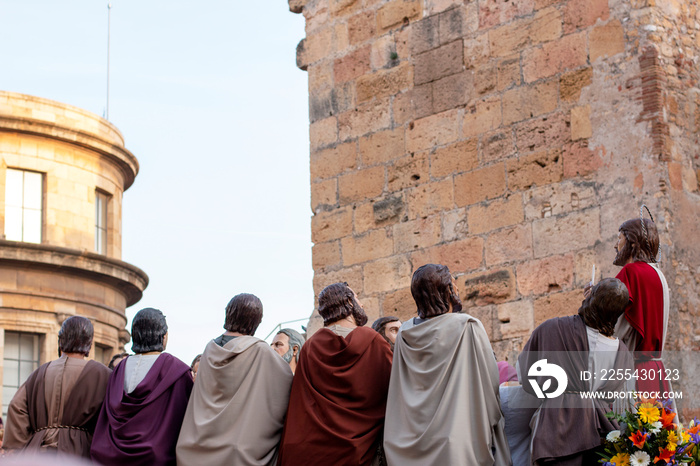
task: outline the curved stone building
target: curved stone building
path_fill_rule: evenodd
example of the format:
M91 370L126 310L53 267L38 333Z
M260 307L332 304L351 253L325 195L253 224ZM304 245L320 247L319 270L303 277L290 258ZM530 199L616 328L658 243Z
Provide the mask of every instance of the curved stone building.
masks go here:
M95 334L92 358L105 363L129 341L130 336L126 329L125 308L139 301L149 279L142 270L121 260L121 213L123 192L133 183L139 167L137 159L125 148L122 134L108 121L81 109L42 98L0 91L0 352L3 416L15 391L38 365L56 358L58 354L57 333L62 322L71 315L88 316L94 324Z

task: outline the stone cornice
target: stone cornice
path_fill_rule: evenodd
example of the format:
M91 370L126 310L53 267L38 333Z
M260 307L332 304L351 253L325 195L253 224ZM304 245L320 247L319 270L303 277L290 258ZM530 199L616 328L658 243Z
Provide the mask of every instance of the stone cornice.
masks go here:
M91 252L42 244L37 244L0 240L0 261L17 263L30 268L40 268L58 271L86 277L111 285L123 293L126 298L127 306L131 306L141 299L143 291L148 285L149 279L144 271L128 263Z
M98 153L116 165L124 176L124 191L132 185L139 170L139 163L135 156L124 147L124 140L118 129L108 121L98 116L79 108L46 99L22 94L0 91L0 131L21 133L48 138L79 146Z

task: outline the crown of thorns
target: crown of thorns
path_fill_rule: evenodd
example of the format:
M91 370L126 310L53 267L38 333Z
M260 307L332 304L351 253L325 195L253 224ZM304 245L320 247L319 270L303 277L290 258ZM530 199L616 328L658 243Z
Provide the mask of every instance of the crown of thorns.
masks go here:
M653 216L650 211L648 207L644 204L640 208L640 218L643 235L647 246L649 251L651 251L651 247L646 226L644 220L644 210L646 209L652 223L655 223Z

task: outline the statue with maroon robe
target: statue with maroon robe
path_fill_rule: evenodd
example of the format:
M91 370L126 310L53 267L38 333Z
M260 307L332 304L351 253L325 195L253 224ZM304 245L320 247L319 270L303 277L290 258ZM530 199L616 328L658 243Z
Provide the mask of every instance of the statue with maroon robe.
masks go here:
M174 465L176 461L175 448L193 383L189 366L175 357L164 352L167 344L167 324L164 315L158 309L146 308L138 312L132 322L133 354L118 364L109 381L104 402L94 434L91 452L92 459L96 462L107 465L120 464L152 466Z
M89 319L79 316L72 316L64 321L59 332L59 342L60 358L43 365L33 372L16 393L9 405L3 447L7 450L19 450L27 452L52 451L89 458L92 435L105 394L108 379L111 371L101 363L85 359L89 354L92 344L94 329Z
M324 320L324 327L311 336L303 346L295 374L280 448L278 465L296 466L302 464L306 466L347 465L375 465L381 456L381 433L383 428L392 357L391 347L380 334L365 325L368 319L353 290L345 282L328 285L318 296L319 313Z

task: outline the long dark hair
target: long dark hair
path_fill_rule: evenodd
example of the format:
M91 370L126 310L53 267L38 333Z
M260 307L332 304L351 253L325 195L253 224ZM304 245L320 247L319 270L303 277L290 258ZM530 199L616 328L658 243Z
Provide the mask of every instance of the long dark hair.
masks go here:
M626 243L618 253L613 265L624 266L630 258L634 261L641 261L649 263L655 263L659 247L659 240L658 231L655 223L649 219L644 218L644 225L646 228L646 236L642 227L642 220L638 218L626 221L621 225L619 230L625 237Z
M318 297L319 307L319 313L324 320L324 325L327 326L337 321L352 315L357 326L364 326L369 319L362 308L355 298L355 294L346 282L331 284L322 290Z
M261 301L257 296L247 293L242 293L235 296L231 299L226 307L226 317L224 327L227 331L240 333L244 335L254 335L262 320L263 312L263 306Z
M164 351L164 338L168 330L167 322L164 315L160 310L152 308L144 308L137 313L132 322L132 334L133 340L132 347L132 351L137 354L152 352L160 352Z
M595 329L605 336L612 336L617 320L624 311L629 301L629 295L628 290L624 284L619 279L613 278L605 278L592 288L590 296L583 301L582 305L579 309L579 313L583 318L586 325Z
M441 315L449 312L451 307L453 312L458 313L462 311L462 305L460 300L452 283L452 278L448 267L440 264L427 264L418 268L413 275L411 283L411 293L416 303L418 316L421 318L426 318Z
M59 344L59 350L63 353L73 353L82 354L87 357L91 350L94 332L93 326L89 319L81 316L71 316L63 322L58 334Z

